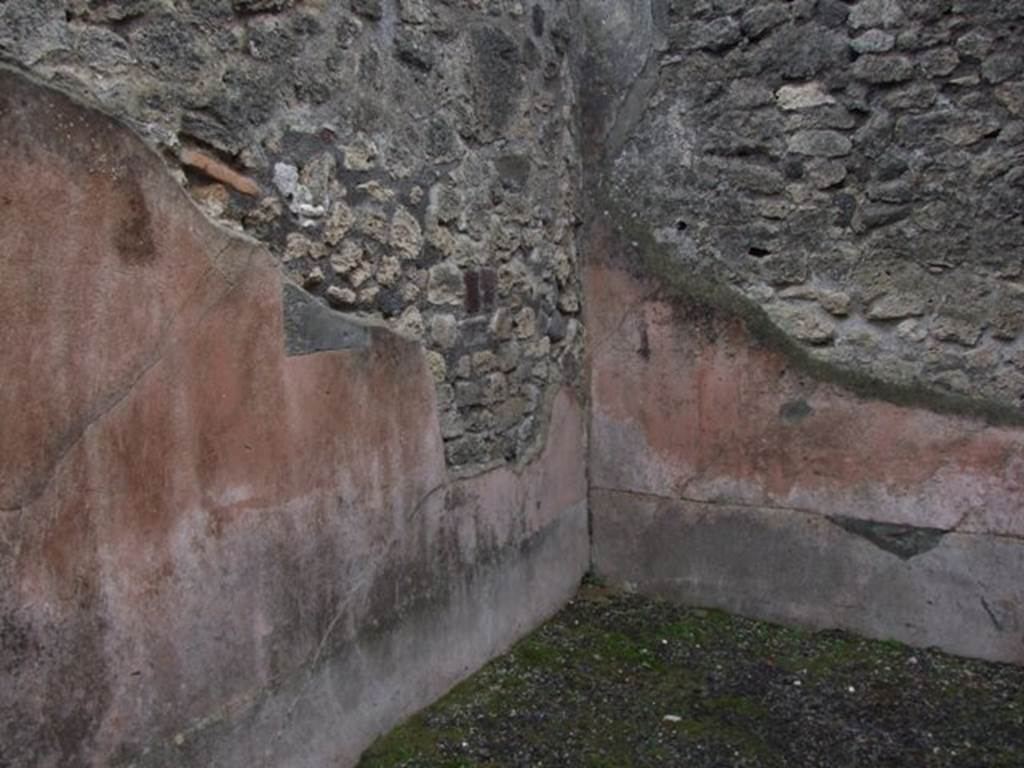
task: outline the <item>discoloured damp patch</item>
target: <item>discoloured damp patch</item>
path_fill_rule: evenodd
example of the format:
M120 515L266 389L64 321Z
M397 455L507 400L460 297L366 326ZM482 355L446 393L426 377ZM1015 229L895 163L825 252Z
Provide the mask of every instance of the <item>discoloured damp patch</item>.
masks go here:
M133 179L126 184L125 194L127 202L125 216L118 224L114 244L119 256L124 263L131 266L151 264L158 257L152 229L153 223L145 198L137 180Z
M813 414L813 409L804 399L799 399L783 403L779 410L779 415L783 422L787 423L796 424L807 418Z

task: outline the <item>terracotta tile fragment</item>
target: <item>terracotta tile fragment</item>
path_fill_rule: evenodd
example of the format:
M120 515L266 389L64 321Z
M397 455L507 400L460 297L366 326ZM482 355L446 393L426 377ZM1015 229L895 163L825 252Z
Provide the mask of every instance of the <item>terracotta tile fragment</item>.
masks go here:
M256 181L249 177L239 173L220 161L198 150L187 148L181 151L179 158L182 164L196 169L213 179L227 184L239 192L246 195L255 196L259 194L260 188Z

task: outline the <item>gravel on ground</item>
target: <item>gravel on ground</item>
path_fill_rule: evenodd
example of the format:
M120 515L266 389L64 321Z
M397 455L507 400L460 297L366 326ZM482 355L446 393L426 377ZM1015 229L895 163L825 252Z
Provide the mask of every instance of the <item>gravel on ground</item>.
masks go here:
M576 599L549 622L449 693L445 698L377 741L364 756L359 768L467 768L677 766L681 768L869 768L1024 768L1024 668L963 659L889 642L871 641L840 631L810 632L606 590L595 583L585 583Z

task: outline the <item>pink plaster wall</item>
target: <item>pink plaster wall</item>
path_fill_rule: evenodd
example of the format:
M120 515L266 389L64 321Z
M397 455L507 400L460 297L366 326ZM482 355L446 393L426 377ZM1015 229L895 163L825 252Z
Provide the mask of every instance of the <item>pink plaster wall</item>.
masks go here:
M588 272L594 434L593 481L596 485L674 497L826 511L834 515L967 532L1024 537L1024 437L1019 429L989 427L981 421L860 398L837 386L820 383L801 373L781 354L758 343L739 319L720 317L709 327L684 321L670 301L659 298L653 283L644 283L611 266L595 265ZM810 411L803 418L788 415L787 406L803 402Z
M5 177L0 199L0 302L5 315L0 335L0 602L0 741L6 766L116 765L352 765L373 737L437 696L560 607L573 592L587 562L582 412L570 390L553 397L551 440L532 464L457 482L446 474L433 383L420 346L377 328L353 348L295 357L285 355L281 274L263 249L216 229L199 214L156 157L115 122L8 72L0 72L0 161Z
M635 244L616 234L609 220L591 225L585 284L585 315L589 346L592 567L611 584L692 604L706 605L761 618L819 628L837 628L988 659L1024 663L1024 430L865 397L802 372L788 356L750 331L743 319L668 291L629 259Z

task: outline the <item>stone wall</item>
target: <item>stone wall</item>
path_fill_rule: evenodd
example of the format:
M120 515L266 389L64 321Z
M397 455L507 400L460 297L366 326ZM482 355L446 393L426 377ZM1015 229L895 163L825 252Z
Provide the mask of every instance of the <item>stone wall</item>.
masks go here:
M164 154L194 198L213 217L260 240L310 293L345 315L382 322L425 345L437 388L448 463L466 469L527 458L541 448L544 403L562 383L577 384L582 340L575 234L578 192L574 79L569 54L575 39L573 2L543 0L527 5L517 0L331 0L6 0L0 4L0 56L116 114Z
M12 765L351 765L370 738L437 695L562 605L587 565L588 521L595 569L619 584L783 621L845 628L1021 663L1024 334L1021 3L804 0L755 4L718 0L0 0L0 58L60 93L5 70L0 74L1 266L0 368L14 374L0 392L0 739ZM582 398L585 308L590 402Z
M604 5L632 5L631 23L614 30L594 19L593 72L589 101L604 153L593 159L592 176L629 215L636 212L684 270L736 288L817 359L869 373L890 382L917 385L1019 408L1024 398L1024 176L1024 3L946 0L804 0L753 4L728 0L669 0ZM624 68L620 48L631 45L636 66Z
M749 317L713 296L694 294L685 279L643 276L634 269L638 255L609 218L604 226L590 225L585 315L591 336L590 504L592 524L592 569L611 584L696 605L712 606L749 616L819 628L836 628L987 659L1024 664L1024 429L986 422L984 417L940 412L907 399L892 402L827 377Z
M588 563L583 411L572 387L562 387L550 401L544 446L532 461L459 479L449 474L429 352L388 330L344 319L288 280L262 246L216 228L195 208L155 156L122 125L0 68L0 254L0 370L0 630L0 764L14 768L97 766L348 766L378 734L437 697L560 607L572 596Z
M1024 440L1024 225L1021 189L1024 5L1017 3L877 0L746 3L724 0L603 0L588 13L582 100L587 213L584 245L591 421L589 456L593 569L618 586L778 621L846 629L991 659L1024 662L1024 594L1021 589Z

